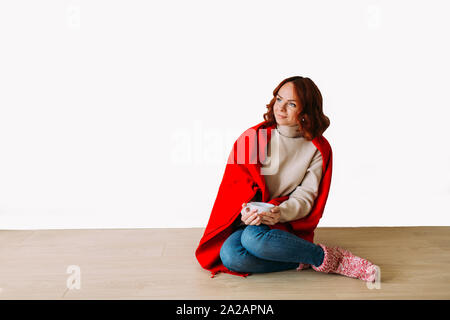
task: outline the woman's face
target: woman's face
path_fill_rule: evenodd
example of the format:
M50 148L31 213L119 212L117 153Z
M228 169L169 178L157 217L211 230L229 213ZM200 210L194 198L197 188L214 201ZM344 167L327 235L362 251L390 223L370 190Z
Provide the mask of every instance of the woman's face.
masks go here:
M276 122L280 125L285 125L292 126L297 124L297 117L301 110L300 102L295 90L294 84L291 82L287 82L279 89L273 109Z

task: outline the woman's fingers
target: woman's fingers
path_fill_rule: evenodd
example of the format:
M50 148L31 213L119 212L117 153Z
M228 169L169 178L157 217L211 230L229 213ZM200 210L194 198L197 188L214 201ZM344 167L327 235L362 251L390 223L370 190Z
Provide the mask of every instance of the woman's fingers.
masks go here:
M274 224L274 219L275 219L272 215L272 214L267 212L263 212L261 215L261 219L262 223L270 225Z
M263 216L262 219L262 223L269 224L267 225L272 225L273 223L273 218L269 216Z
M256 216L256 213L252 213L254 214L247 215L247 218L246 216L244 223L245 221L245 224L249 225L253 220Z
M243 219L245 220L252 215L257 211L257 209L253 209L251 210L249 209L245 211L244 210L244 214Z
M251 225L259 225L261 223L261 219L256 213L256 216L250 224Z
M268 219L267 220L267 215L266 215L263 213L260 214L260 219L262 223L267 223Z
M244 220L244 216L246 216L249 211L249 207L245 207L246 204L244 202L242 205L241 216L241 220Z
M253 223L256 218L258 218L258 213L257 215L256 209L254 213L253 209L251 212L245 220L245 224L249 225ZM257 220L255 223L258 222Z
M271 211L265 212L264 212L261 214L262 218L262 222L269 225L273 225L279 222L281 213L279 207L275 207L270 210Z

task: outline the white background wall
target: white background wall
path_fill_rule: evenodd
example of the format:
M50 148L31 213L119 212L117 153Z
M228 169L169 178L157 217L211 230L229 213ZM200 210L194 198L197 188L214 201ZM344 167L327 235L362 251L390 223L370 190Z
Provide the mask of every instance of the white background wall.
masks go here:
M308 76L319 86L324 98L324 112L332 121L325 135L333 149L334 160L332 184L324 215L319 226L382 226L449 225L450 201L449 95L449 5L447 1L158 1L29 1L1 1L0 11L0 229L205 227L215 199L232 143L246 129L260 122L273 90L282 79L294 75Z

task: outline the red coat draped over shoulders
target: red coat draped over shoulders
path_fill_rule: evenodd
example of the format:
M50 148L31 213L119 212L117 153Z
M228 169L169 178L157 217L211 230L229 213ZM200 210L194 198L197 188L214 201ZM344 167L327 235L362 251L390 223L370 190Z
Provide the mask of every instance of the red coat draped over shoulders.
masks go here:
M272 130L276 129L276 125L268 126L266 120L244 131L234 143L227 162L222 180L205 230L195 253L196 258L202 267L211 272L211 277L220 272L246 277L252 273L235 272L228 269L222 264L219 253L223 243L238 227L233 223L239 215L242 209L242 203L250 202L259 191L263 202L279 205L290 197L286 196L270 199L264 176L261 172L261 167L266 157ZM307 216L297 220L268 226L272 229L280 229L294 234L308 241L313 242L314 232L322 216L329 193L332 173L332 148L324 136L318 136L311 141L321 153L323 161L322 176L318 191L318 195L310 212Z

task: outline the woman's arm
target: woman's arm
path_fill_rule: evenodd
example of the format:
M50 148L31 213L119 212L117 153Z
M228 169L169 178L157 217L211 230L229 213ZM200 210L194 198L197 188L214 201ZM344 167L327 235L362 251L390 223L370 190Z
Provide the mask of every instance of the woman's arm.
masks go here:
M300 219L307 216L311 210L315 200L318 194L318 190L322 175L322 167L323 161L322 156L319 150L316 151L304 177L301 183L290 195L288 199L280 204L279 206L281 214L279 223L282 223Z

